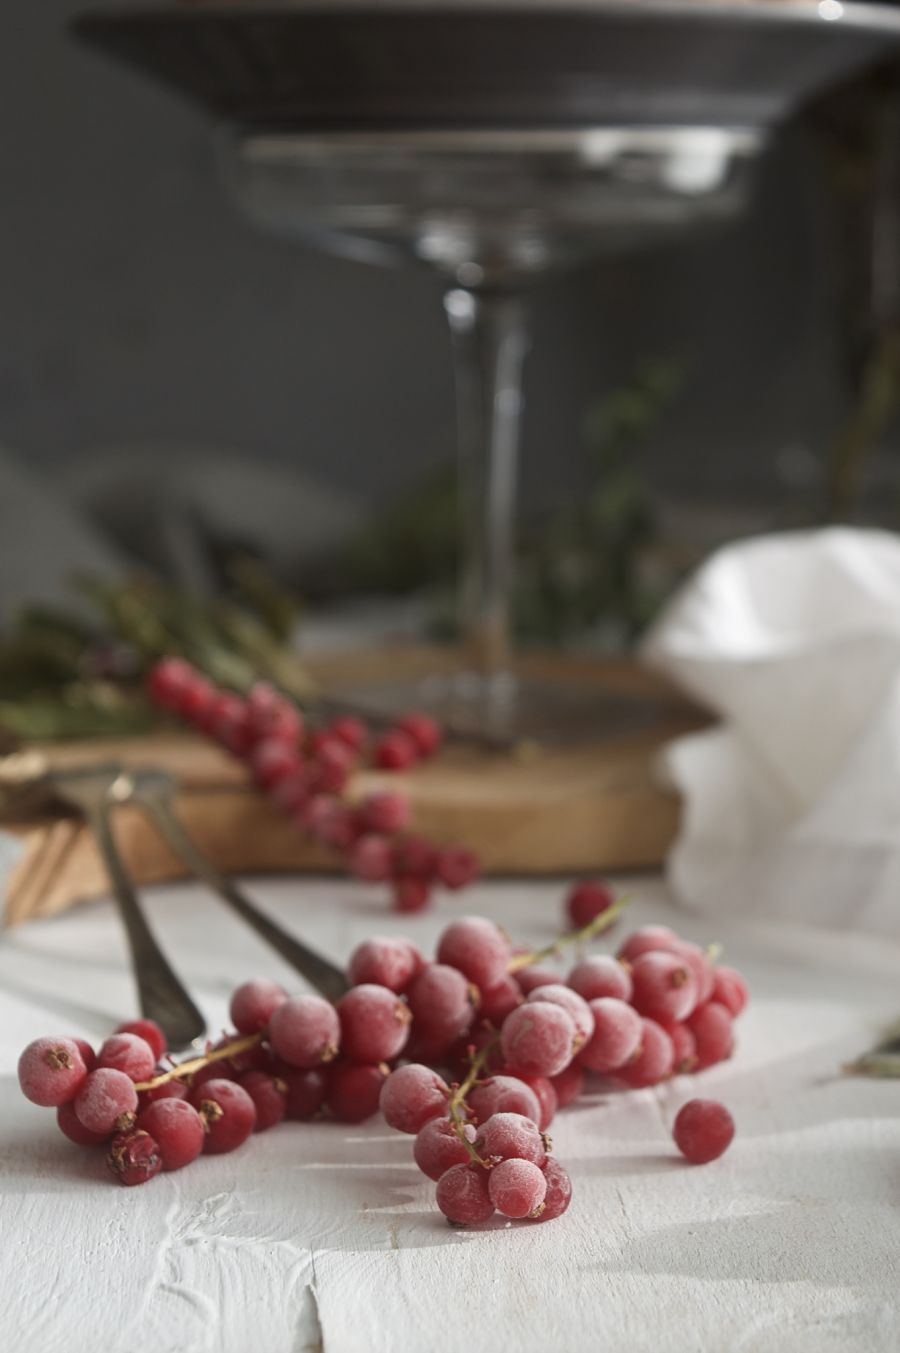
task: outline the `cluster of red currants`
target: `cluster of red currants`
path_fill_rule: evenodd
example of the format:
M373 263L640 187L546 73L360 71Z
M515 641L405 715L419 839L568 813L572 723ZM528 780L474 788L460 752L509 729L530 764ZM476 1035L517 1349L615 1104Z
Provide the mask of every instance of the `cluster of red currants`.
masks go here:
M604 1075L626 1089L652 1086L677 1073L701 1070L732 1054L732 1023L749 999L743 978L664 926L643 926L627 939L617 955L582 956L564 979L538 961L561 950L563 943L589 941L615 920L624 904L602 906L594 894L592 921L542 952L516 953L504 931L485 918L464 917L445 928L431 963L405 938L372 938L355 949L348 966L349 991L335 1006L316 994L291 996L275 982L259 979L237 988L229 1007L235 1030L201 1056L165 1069L165 1042L158 1027L146 1020L124 1025L95 1052L80 1039L40 1038L26 1048L18 1066L23 1093L37 1104L56 1107L61 1131L81 1145L108 1144L110 1166L124 1184L134 1184L187 1164L202 1152L232 1151L252 1134L286 1119L308 1119L323 1113L338 1121L357 1124L380 1110L389 1126L415 1135L414 1160L437 1185L437 1205L453 1223L470 1224L497 1213L510 1218L548 1220L565 1212L572 1194L568 1173L551 1155L546 1131L556 1113L582 1094L588 1075ZM675 1141L687 1159L700 1163L721 1156L735 1132L730 1115L720 1104L696 1100L684 1106L675 1123Z
M259 788L299 829L346 860L350 873L364 881L390 883L395 909L406 913L424 909L436 885L459 891L477 879L480 869L477 855L463 847L441 847L411 832L411 810L408 798L396 791L374 793L358 804L345 797L350 778L365 757L378 770L403 770L435 755L443 741L440 726L426 714L408 714L377 740L361 720L346 715L315 731L307 729L295 704L267 683L257 683L245 698L214 686L205 676L180 657L161 659L149 673L148 689L154 704L180 717L247 764Z

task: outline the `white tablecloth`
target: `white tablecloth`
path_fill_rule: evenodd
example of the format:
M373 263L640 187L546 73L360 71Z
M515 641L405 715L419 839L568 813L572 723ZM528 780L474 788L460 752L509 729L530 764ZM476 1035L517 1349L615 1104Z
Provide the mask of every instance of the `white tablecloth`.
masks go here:
M553 1129L556 1152L572 1173L576 1195L568 1215L548 1225L503 1225L473 1233L450 1229L433 1206L433 1187L412 1165L411 1139L372 1125L290 1124L255 1138L236 1154L207 1158L138 1189L123 1189L107 1178L101 1156L64 1141L51 1116L21 1099L13 1075L20 1046L41 1033L70 1032L97 1040L135 1008L121 937L111 905L98 904L6 934L0 943L0 1052L2 1056L2 1243L0 1247L0 1347L20 1353L290 1353L582 1353L896 1353L900 1345L900 1083L847 1079L840 1070L900 1009L900 949L865 937L742 927L731 918L712 934L709 919L672 917L657 881L630 882L635 920L673 920L697 940L720 940L754 987L734 1060L695 1079L682 1077L652 1092L595 1095L560 1115ZM199 888L179 886L147 894L157 929L216 1029L224 1023L228 992L239 980L261 972L290 979L289 971ZM460 904L448 899L426 916L405 921L386 914L377 891L337 882L266 882L253 889L265 905L336 960L367 934L407 932L427 947ZM698 1093L723 1099L735 1115L739 1134L727 1155L709 1167L686 1167L671 1146L669 1127L678 1105ZM545 943L560 918L558 885L492 884L470 893L464 907L496 917L523 943Z

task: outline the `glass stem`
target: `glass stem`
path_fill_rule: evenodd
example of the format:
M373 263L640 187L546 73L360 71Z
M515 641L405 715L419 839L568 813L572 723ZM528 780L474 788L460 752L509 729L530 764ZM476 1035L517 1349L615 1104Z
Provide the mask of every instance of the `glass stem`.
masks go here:
M522 295L457 287L445 293L444 304L452 335L456 383L462 539L461 616L464 647L471 669L484 679L487 696L505 682L508 688L511 674L511 603L514 565L516 504L522 398L522 368L529 341Z

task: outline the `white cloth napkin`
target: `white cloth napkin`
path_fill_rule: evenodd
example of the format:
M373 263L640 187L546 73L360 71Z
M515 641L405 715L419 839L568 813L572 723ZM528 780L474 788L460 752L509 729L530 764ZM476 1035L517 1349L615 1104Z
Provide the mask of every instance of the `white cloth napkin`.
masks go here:
M881 531L835 528L765 537L725 547L710 558L672 600L645 640L642 656L722 717L720 726L676 740L663 754L663 769L685 800L682 826L668 863L670 880L681 903L702 911L730 910L838 927L853 927L900 936L900 537Z

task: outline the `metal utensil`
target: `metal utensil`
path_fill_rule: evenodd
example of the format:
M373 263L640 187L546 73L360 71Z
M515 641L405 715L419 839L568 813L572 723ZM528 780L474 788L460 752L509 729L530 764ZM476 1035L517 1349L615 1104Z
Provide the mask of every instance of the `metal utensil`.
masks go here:
M232 910L326 998L333 1001L339 1000L349 988L342 970L284 930L256 907L254 903L199 850L186 831L176 813L173 802L177 789L177 780L167 772L155 769L142 769L124 774L121 794L146 812L172 850L190 870L208 884Z
M117 846L111 823L111 811L115 804L124 802L131 785L120 766L110 765L48 773L47 783L58 798L78 811L94 834L104 859L128 943L142 1014L156 1021L165 1032L170 1048L184 1049L207 1031L204 1018L168 961L150 929Z

